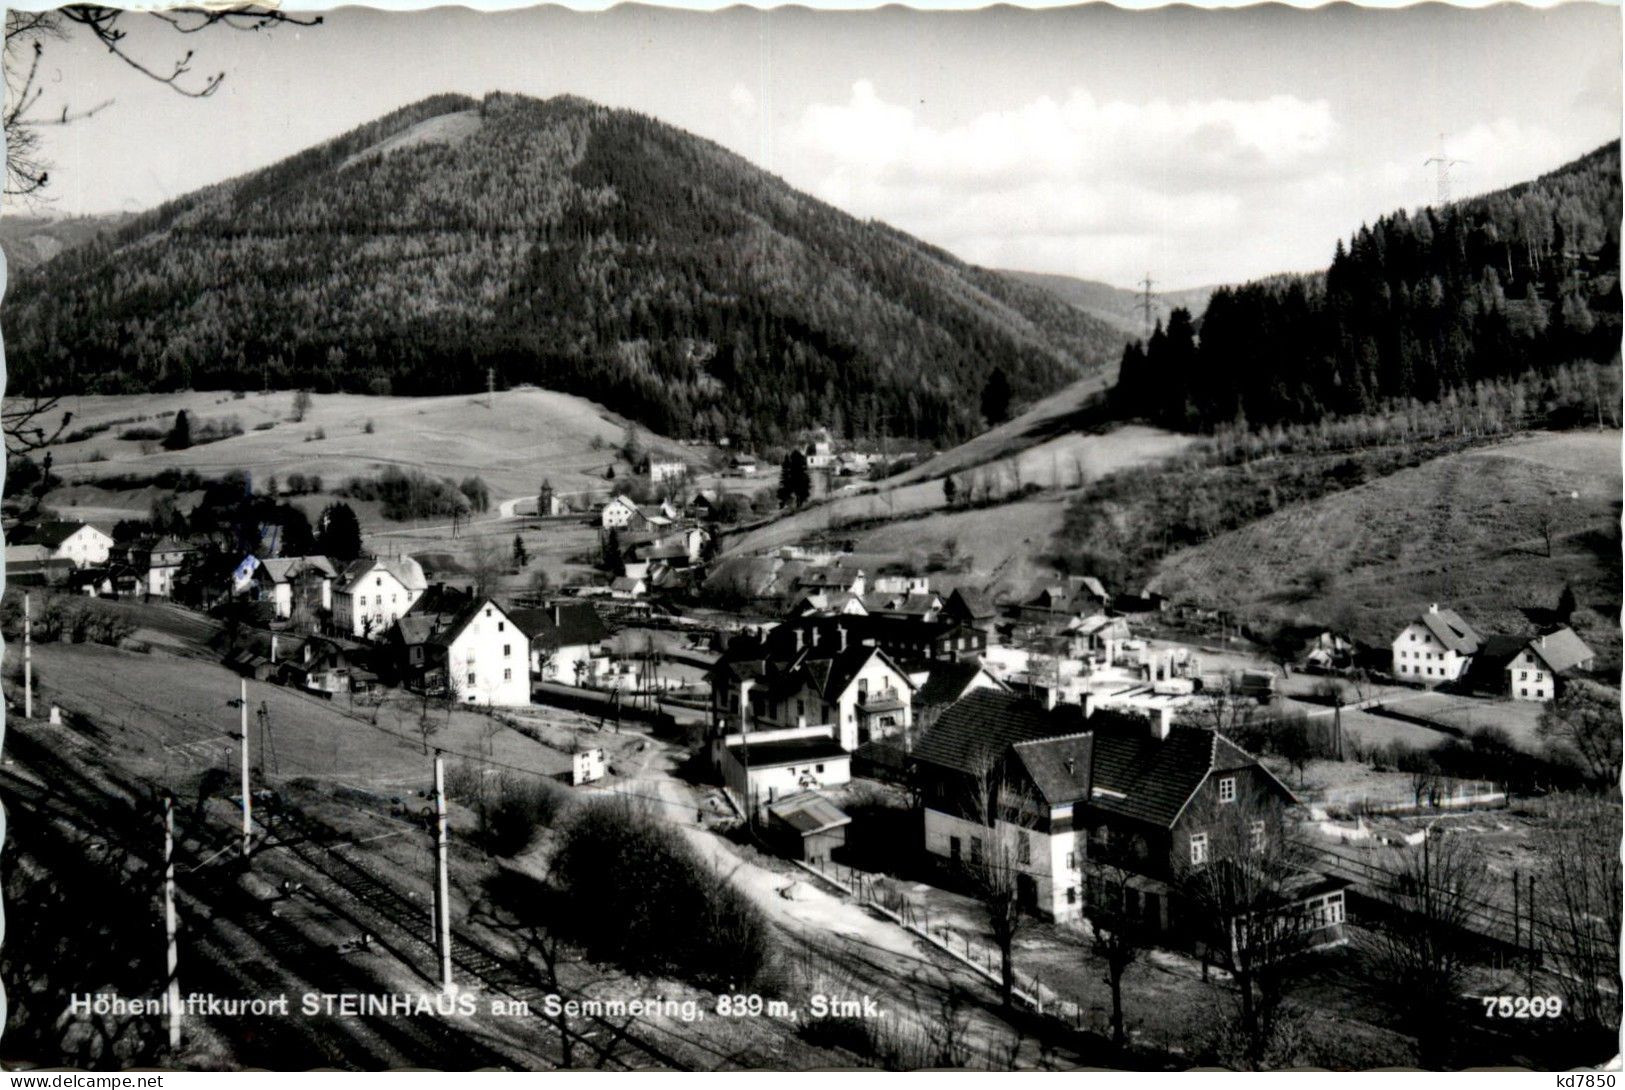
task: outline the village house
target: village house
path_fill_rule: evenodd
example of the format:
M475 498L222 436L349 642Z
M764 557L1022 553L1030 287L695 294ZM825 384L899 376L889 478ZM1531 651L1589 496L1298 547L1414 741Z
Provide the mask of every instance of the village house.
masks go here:
M736 453L729 458L729 469L734 475L743 476L755 476L758 471L758 463L752 455Z
M1187 936L1199 932L1179 891L1180 879L1194 868L1227 865L1227 852L1263 851L1288 832L1287 809L1297 801L1289 790L1253 757L1213 730L1173 724L1166 709L1148 716L1076 705L1051 706L995 690L978 690L948 709L916 745L910 762L922 807L924 850L952 869L977 866L996 852L1014 862L1018 901L1031 912L1058 920L1077 920L1104 895L1106 887L1095 878L1097 865L1130 871L1129 907L1155 933ZM1308 925L1307 947L1343 943L1345 882L1303 870L1283 883L1278 911L1295 914ZM1239 841L1229 835L1233 824L1241 826Z
M867 589L866 577L862 569L848 568L841 565L810 565L803 569L795 579L795 589L802 592L834 592L850 594L863 597Z
M742 813L754 811L758 820L780 799L824 787L834 787L850 782L851 754L827 733L798 735L727 742L720 747L717 765L723 788L731 803Z
M914 737L918 737L931 727L946 709L976 690L1009 691L1009 687L977 660L933 662L909 675L917 687L914 697Z
M1524 642L1519 651L1505 667L1506 693L1515 700L1550 701L1560 695L1561 682L1576 671L1590 670L1594 666L1595 654L1571 628L1564 627L1553 632L1537 636Z
M909 729L914 685L906 671L882 648L847 641L845 629L784 625L762 637L740 636L729 643L711 672L713 734L753 736L759 731L814 730L824 733L848 753L871 740L897 736Z
M189 545L170 536L153 541L146 541L126 546L124 562L137 574L142 595L169 597L173 594L176 577L185 561L195 550Z
M512 621L527 635L530 649L530 667L533 680L540 682L558 682L579 686L588 684L598 677L606 660L601 654L603 642L609 638L610 632L595 608L588 602L555 602L540 608L511 610Z
M930 575L917 575L898 573L878 574L872 581L869 589L873 593L879 593L891 595L930 594L931 587Z
M1440 608L1435 602L1417 619L1405 626L1392 643L1392 670L1397 678L1429 685L1458 680L1466 671L1483 643L1478 633L1453 610Z
M498 706L518 706L530 704L531 654L529 638L502 607L489 598L468 596L453 588L429 587L407 613L392 624L387 639L406 684L432 694L446 694L458 703Z
M969 588L959 587L954 590L943 603L942 618L974 628L984 633L990 643L994 642L999 613L998 608L985 593Z
M657 485L671 481L681 481L689 476L689 466L681 460L661 459L651 454L645 457L637 467L639 473L647 477L650 482Z
M371 667L372 651L367 645L342 638L316 636L304 640L295 657L281 663L276 635L272 636L271 662L287 680L309 691L334 696L355 692L371 692L378 684L379 678Z
M546 518L566 516L571 513L565 498L557 494L549 481L544 480L538 492L536 513L540 517Z
M1091 576L1072 576L1058 582L1046 583L1017 607L1016 616L1020 621L1042 624L1061 624L1073 617L1087 616L1104 611L1113 600L1099 580Z
M612 598L623 600L634 600L642 597L649 591L645 576L623 575L612 580L608 586L608 595ZM644 562L645 570L648 564Z
M337 569L326 556L273 558L261 560L251 557L244 562L254 561L251 574L246 581L246 591L257 600L272 602L274 618L289 621L297 612L311 619L332 612L334 583L338 577Z
M617 494L606 501L599 511L600 525L603 529L620 529L629 526L640 514L638 507L630 498L622 494Z
M29 544L43 547L45 559L69 561L78 568L107 565L115 542L111 536L83 522L49 521L34 525L18 538L17 544Z
M429 586L422 568L414 558L406 556L392 559L362 558L350 564L338 581L333 593L333 624L338 632L359 639L376 639L409 611Z
M910 617L928 621L937 621L944 604L939 596L928 591L892 593L872 592L863 596L862 601L867 614L879 616Z
M786 615L793 618L798 617L824 615L845 615L866 616L867 612L862 599L855 595L843 592L814 592L804 594L793 602Z

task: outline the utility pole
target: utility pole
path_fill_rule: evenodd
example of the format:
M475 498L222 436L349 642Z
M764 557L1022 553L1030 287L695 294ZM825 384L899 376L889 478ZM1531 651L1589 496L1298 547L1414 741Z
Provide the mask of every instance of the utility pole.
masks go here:
M1444 133L1439 135L1440 149L1438 154L1425 160L1424 165L1432 165L1436 167L1436 181L1437 203L1440 207L1447 204L1451 201L1450 168L1456 165L1465 165L1468 161L1450 158L1443 149Z
M240 710L240 770L242 805L242 856L246 860L250 854L251 840L251 804L249 758L248 705L246 694L246 678L241 678L240 683L240 697L238 702Z
M1146 337L1149 338L1153 330L1153 316L1154 308L1152 292L1154 282L1149 271L1139 286L1142 288L1138 307L1143 313Z
M25 592L24 597L24 677L25 681L24 720L32 720L32 675L31 652L31 596Z
M487 373L488 399L488 408L494 408L494 368L488 366Z
M434 766L434 779L436 818L436 940L439 953L442 991L448 995L453 993L455 988L452 973L452 961L448 867L448 844L444 787L444 766L441 751L436 750Z
M166 991L166 1015L170 1048L177 1051L181 1046L181 1017L178 975L177 921L175 903L175 871L173 859L174 833L174 797L166 791L164 798L164 919L167 948L166 953L167 984Z

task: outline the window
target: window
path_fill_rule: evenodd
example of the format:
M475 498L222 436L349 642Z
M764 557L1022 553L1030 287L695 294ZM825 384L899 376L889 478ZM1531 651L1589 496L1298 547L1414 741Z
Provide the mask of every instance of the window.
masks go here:
M1019 864L1031 864L1031 843L1029 835L1024 831L1018 834L1017 849L1017 860Z
M1536 671L1534 675L1534 681L1538 683L1544 680L1542 671Z
M1207 833L1190 834L1189 841L1190 861L1192 865L1203 865L1208 859L1208 840Z
M512 681L512 669L504 669L504 681Z
M1267 842L1267 823L1263 820L1256 820L1250 824L1250 843L1252 852L1261 852L1265 849Z
M816 765L816 771L819 773L823 773L825 770L825 765L821 763Z
M501 621L497 621L497 631L501 632L505 631L505 622Z
M472 685L476 684L476 674L470 671L467 675L467 684Z
M509 657L511 654L511 644L503 644L503 653L504 657Z
M973 864L980 864L983 856L983 845L981 837L972 837L970 857Z
M1236 777L1226 777L1219 780L1218 787L1218 795L1220 803L1230 803L1235 801L1236 795Z
M1067 869L1072 870L1078 869L1077 852L1067 852L1065 859L1065 865Z
M1519 681L1526 681L1528 678L1528 671L1521 671L1519 677Z
M381 576L377 576L375 579L375 586L381 587Z
M1076 887L1067 887L1066 892L1066 903L1069 905L1075 905L1077 902L1077 891Z

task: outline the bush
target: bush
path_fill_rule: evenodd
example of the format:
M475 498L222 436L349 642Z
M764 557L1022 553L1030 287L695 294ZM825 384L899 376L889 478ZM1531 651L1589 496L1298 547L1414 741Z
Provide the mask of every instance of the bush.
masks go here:
M552 826L570 797L568 791L557 783L505 773L497 782L481 814L481 844L488 853L500 856L515 856L528 849L541 829Z
M714 990L750 987L763 980L771 959L772 943L766 919L744 894L718 877L676 830L625 799L608 798L585 805L566 828L552 867L554 879L575 904L593 906L573 920L577 939L597 957L615 960L634 972L678 976Z
M125 429L118 434L118 438L122 440L139 441L156 441L164 439L168 433L165 429L149 426L138 426Z

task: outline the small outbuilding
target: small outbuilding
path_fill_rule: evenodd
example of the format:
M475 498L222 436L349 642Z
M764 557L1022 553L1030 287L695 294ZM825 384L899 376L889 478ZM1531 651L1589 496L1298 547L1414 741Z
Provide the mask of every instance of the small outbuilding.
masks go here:
M828 861L834 851L845 846L847 826L852 819L818 792L808 791L784 798L768 806L769 823L768 832L770 838L787 856L815 865Z

